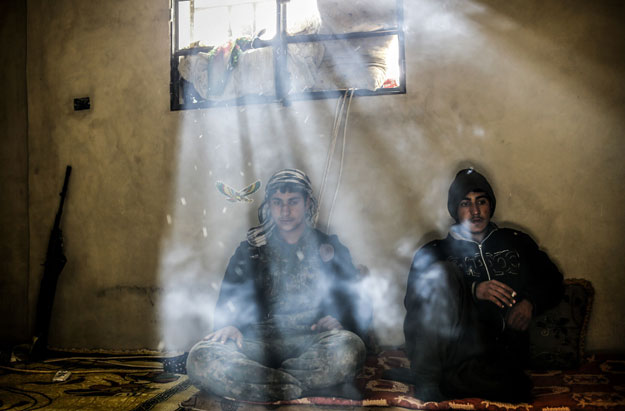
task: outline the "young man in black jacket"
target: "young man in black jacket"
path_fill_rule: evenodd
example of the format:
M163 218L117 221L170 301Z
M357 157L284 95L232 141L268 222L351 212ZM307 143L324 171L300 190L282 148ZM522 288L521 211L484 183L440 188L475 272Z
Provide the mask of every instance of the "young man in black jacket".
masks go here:
M352 263L349 251L334 235L328 235L312 227L317 208L310 181L302 171L287 168L274 174L266 185L265 201L259 208L260 226L249 229L246 241L241 243L228 264L215 311L213 331L191 349L187 362L188 375L195 386L220 396L253 401L287 400L304 396L329 395L353 397L359 395L351 383L364 362L366 349L362 339L371 320L371 308L364 300L359 288L359 273Z
M508 401L524 401L530 398L531 383L523 371L529 351L528 327L533 316L557 304L563 295L563 276L549 258L528 235L516 230L500 228L491 221L496 205L496 198L486 178L471 168L459 171L450 187L447 206L450 214L456 221L446 239L432 241L420 249L414 258L409 275L405 305L407 312L404 324L406 347L417 389L417 396L424 400L439 400L452 397L476 397Z

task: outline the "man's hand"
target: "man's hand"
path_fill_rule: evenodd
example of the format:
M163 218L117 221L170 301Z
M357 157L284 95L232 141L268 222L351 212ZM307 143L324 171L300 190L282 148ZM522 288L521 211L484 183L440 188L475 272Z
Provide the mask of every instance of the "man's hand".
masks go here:
M511 307L515 302L514 297L516 296L516 292L512 288L505 284L496 280L492 280L488 281L484 281L476 285L475 292L476 298L480 300L487 300L492 302L501 308L505 306Z
M533 305L529 301L524 299L510 309L506 318L506 322L509 327L515 330L521 331L525 331L529 326L532 317Z
M226 343L230 338L237 344L238 348L242 348L242 343L243 337L240 331L236 327L232 326L227 326L209 334L202 339L205 341L217 341L222 344Z
M327 315L319 320L311 326L311 330L320 332L327 331L335 329L343 329L343 327L338 320L331 316Z

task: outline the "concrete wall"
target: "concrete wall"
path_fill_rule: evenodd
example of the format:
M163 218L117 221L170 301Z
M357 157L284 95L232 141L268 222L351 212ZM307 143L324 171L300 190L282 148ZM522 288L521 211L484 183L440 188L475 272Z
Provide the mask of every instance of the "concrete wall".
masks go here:
M252 224L262 193L250 204L228 204L213 186L220 179L238 189L260 177L264 182L276 169L288 166L307 170L318 189L321 181L337 101L297 102L288 107L268 105L169 112L169 63L168 0L106 1L101 2L28 0L28 57L30 232L30 305L35 304L40 266L66 163L74 166L63 224L69 261L59 283L50 339L53 346L118 349L155 348L186 348L210 330L212 310L227 261ZM447 187L459 167L473 165L490 177L498 197L496 222L526 229L550 254L568 278L583 277L592 281L598 291L586 346L590 349L624 349L625 329L622 321L625 259L619 245L625 228L625 195L619 184L624 179L625 115L623 7L617 2L554 1L406 0L407 95L354 99L351 105L342 180L330 228L351 249L355 262L369 266L371 289L380 290L375 300L376 328L384 344L401 344L405 283L412 253L427 240L443 234L451 221L445 209ZM73 112L72 98L91 96L92 110ZM332 196L338 177L338 155L331 171L326 200ZM327 221L329 201L325 201L321 221Z
M0 91L0 212L0 341L10 345L25 341L29 338L27 293L29 276L28 267L28 137L26 74L26 0L0 3Z

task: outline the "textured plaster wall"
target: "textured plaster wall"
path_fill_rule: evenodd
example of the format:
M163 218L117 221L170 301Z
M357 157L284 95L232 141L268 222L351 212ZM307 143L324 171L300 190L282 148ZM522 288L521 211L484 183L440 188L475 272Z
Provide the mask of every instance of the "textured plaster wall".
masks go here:
M220 179L238 189L260 177L264 182L276 169L289 166L307 170L318 189L322 178L336 100L297 102L288 107L270 105L169 112L168 1L60 1L28 0L29 187L30 191L30 305L35 304L42 257L66 163L75 166L63 223L69 261L60 280L53 316L51 344L61 347L133 349L162 347L185 349L210 330L213 307L227 261L249 226L257 222L255 214L263 193L251 204L228 204L213 186ZM496 221L527 230L547 250L568 278L583 277L591 280L598 292L589 331L588 349L624 349L623 302L625 258L619 247L625 227L623 203L625 113L623 7L616 2L464 1L407 0L406 9L407 95L354 99L351 106L342 180L330 227L351 250L356 263L367 265L376 313L375 325L383 344L401 344L402 301L412 253L427 240L444 234L451 220L446 211L446 190L458 168L473 165L489 176L498 196ZM331 170L320 222L327 222L329 202L337 183L338 155ZM74 113L72 98L90 95L93 109Z
M30 334L27 326L28 250L28 139L26 75L26 1L0 2L0 140L0 298L0 342L11 344L25 341Z
M111 348L130 348L153 347L158 337L156 303L158 284L157 274L160 238L163 234L166 207L169 201L178 140L175 115L168 113L168 2L80 1L28 1L28 48L29 108L31 244L31 304L35 304L41 272L38 262L45 252L47 232L56 211L65 165L71 164L73 168L63 221L68 262L59 280L51 328L51 344L64 347ZM73 97L91 97L92 110L73 112Z

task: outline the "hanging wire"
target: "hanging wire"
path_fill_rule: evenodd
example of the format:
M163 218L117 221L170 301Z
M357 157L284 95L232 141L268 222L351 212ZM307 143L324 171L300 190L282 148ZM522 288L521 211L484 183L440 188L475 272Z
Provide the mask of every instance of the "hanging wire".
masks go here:
M334 150L335 152L336 141L338 137L338 129L341 122L340 119L341 118L346 98L346 93L338 99L335 111L333 127L332 128L331 137L325 164L324 172L322 177L320 191L318 197L318 203L321 207L325 192L329 171L331 167ZM314 225L316 226L319 213L315 218Z
M337 142L340 135L342 135L342 143L341 156L339 166L339 173L337 183L331 204L326 225L326 232L329 228L332 214L340 186L340 182L342 175L345 152L347 127L351 103L355 89L352 88L347 90L337 102L332 130L330 143L326 159L325 166L318 198L318 203L322 205L323 200L327 186L328 177L334 158ZM317 221L314 222L316 227Z
M346 143L347 123L348 125L349 112L353 96L355 89L351 89L350 88L346 94L346 96L349 92L349 98L347 107L344 114L345 118L343 124L342 146L340 163L339 164L339 172L336 186L335 191L331 205L326 226L326 232L328 232L331 223L332 215L336 200L339 190L341 182L345 153Z

